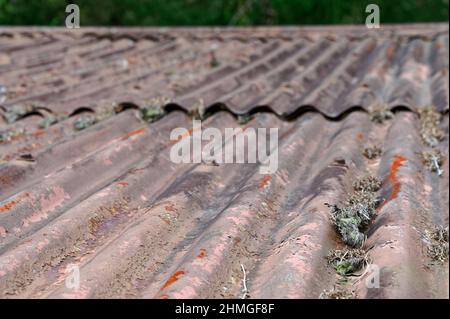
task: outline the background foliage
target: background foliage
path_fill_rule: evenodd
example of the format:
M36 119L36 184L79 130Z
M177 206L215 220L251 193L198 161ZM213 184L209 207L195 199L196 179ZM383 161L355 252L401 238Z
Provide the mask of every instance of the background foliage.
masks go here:
M366 17L365 8L368 3L375 3L380 6L381 14L381 23L424 22L448 21L448 8L449 0L296 0L81 0L77 1L57 0L0 0L0 25L63 25L65 20L65 6L70 3L75 3L80 6L81 16L81 25L128 25L132 26L143 25L161 25L165 26L182 25L258 25L287 24L291 25L304 24L359 24L364 22Z

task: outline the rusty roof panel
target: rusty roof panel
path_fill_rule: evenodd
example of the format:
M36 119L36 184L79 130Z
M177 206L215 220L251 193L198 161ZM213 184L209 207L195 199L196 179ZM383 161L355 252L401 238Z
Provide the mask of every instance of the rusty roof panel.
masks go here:
M448 25L414 25L407 27L389 26L378 33L355 27L224 29L207 28L191 29L120 29L82 28L80 32L41 28L0 28L0 134L0 298L316 298L337 287L359 298L449 298L448 261L437 262L431 258L429 232L437 226L448 227L449 191L448 133ZM177 127L192 128L193 110L204 110L203 128L279 128L278 169L273 175L259 173L260 164L172 163L170 131ZM367 237L363 246L372 266L379 270L380 287L367 286L368 271L343 281L325 258L331 250L347 248L333 224L327 204L339 204L353 192L353 182L367 173L381 180L378 206L372 222L362 230ZM150 124L140 118L139 109L148 106L162 106L164 115ZM75 265L80 269L80 287L76 290L66 285L67 272ZM362 153L371 145L381 148L380 157L368 158ZM81 130L74 123L91 115L97 122ZM423 154L440 150L442 159L425 161Z

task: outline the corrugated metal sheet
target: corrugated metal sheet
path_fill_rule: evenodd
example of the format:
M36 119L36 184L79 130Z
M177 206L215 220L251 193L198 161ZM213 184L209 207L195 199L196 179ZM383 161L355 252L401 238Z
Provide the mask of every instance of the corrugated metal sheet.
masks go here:
M140 297L149 298L315 298L334 287L355 293L358 298L449 298L448 263L433 263L428 253L427 231L438 225L448 227L449 188L448 139L448 26L442 25L389 26L378 32L356 27L224 29L122 29L84 28L74 31L33 28L0 29L0 97L2 107L0 173L0 295L4 298L47 298ZM279 168L274 175L260 175L258 164L177 164L170 162L170 131L176 127L191 128L191 111L204 104L204 127L279 128ZM345 247L330 219L330 209L324 203L336 204L352 192L352 181L367 172L383 181L378 193L382 202L372 223L364 231L368 238L363 247L380 271L380 288L369 288L366 283L368 273L343 280L325 260L329 250ZM136 117L137 109L157 103L167 112L160 120L149 124ZM424 116L418 113L431 105L442 117L431 124L431 137L441 135L434 144L424 139ZM421 153L439 149L444 155L441 177L424 164ZM66 272L73 264L80 266L81 287L74 290L65 286ZM73 123L87 114L103 115L98 123L78 132ZM383 151L379 158L369 159L363 155L365 147L377 144ZM42 119L59 118L56 124L42 126ZM235 120L237 116L252 116L247 124ZM378 122L377 108L388 115ZM243 292L244 271L247 290Z

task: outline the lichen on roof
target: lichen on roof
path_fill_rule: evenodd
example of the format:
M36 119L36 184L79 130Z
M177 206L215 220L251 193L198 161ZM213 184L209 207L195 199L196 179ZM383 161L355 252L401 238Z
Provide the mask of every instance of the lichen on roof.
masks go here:
M382 183L379 179L371 175L365 175L353 181L353 187L355 191L362 192L374 192L378 191L381 187Z
M381 156L382 153L382 149L379 147L375 145L371 145L364 148L363 153L364 156L369 159L375 159Z
M199 98L190 109L192 110L189 115L193 118L197 120L201 120L205 119L206 108L204 102L202 98Z
M445 157L443 153L438 149L433 149L429 151L424 151L421 153L422 161L426 168L431 171L436 173L440 176L444 175L443 174L442 166L445 159Z
M368 107L368 110L371 121L372 121L376 123L382 123L387 120L392 119L394 115L385 104L380 103L376 103Z
M438 146L439 142L443 140L445 136L445 132L438 126L442 120L442 114L436 110L436 108L432 106L429 106L418 110L420 121L420 135L422 139L425 144L431 147Z

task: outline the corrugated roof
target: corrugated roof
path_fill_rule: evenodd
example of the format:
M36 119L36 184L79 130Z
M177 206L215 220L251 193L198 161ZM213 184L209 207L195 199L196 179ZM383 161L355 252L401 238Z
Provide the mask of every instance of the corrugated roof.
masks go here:
M186 28L126 29L84 28L73 30L37 28L0 28L0 96L2 117L0 121L0 297L45 298L141 297L148 298L316 298L333 289L355 294L359 298L449 298L448 261L436 262L430 254L430 232L437 226L448 227L449 188L448 139L449 82L448 77L448 25L389 26L377 31L358 27L255 28L249 29ZM279 128L278 169L273 175L260 175L259 164L175 164L169 160L171 129L178 127L192 128L192 115L204 116L203 127ZM352 183L368 173L383 182L377 194L380 200L374 220L362 230L367 238L362 248L367 252L372 266L380 270L380 288L370 288L366 282L371 271L343 278L329 264L326 257L331 250L348 248L333 224L327 204L340 204L353 192ZM161 118L149 124L136 116L142 108L161 106ZM80 266L80 289L66 288L67 270L74 264ZM382 150L380 157L363 156L366 148L376 146ZM423 156L441 151L441 158L426 161Z

